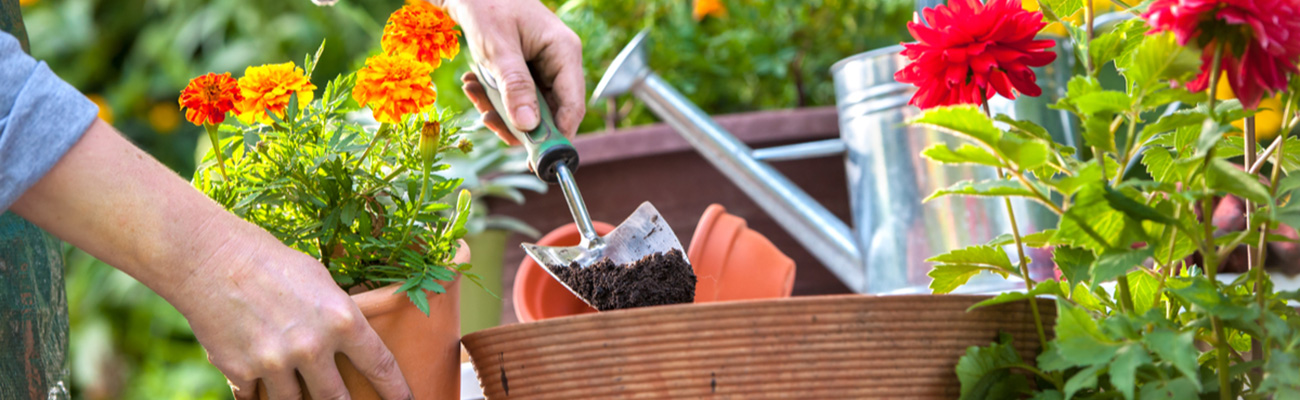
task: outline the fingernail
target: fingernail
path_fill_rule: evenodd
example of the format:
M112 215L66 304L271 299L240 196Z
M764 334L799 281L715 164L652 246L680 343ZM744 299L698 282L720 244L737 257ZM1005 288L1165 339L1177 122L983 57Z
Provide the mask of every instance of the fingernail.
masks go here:
M538 123L538 117L537 112L533 106L529 105L524 105L516 108L514 114L515 124L518 129L529 131L535 129Z

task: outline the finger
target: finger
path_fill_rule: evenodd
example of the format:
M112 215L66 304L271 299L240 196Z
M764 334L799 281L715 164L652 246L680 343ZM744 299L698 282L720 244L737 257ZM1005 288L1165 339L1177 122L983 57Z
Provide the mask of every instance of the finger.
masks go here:
M369 380L377 393L381 398L389 400L407 400L412 398L411 392L394 357L369 325L360 325L358 334L346 341L346 345L343 352L351 361L358 371Z
M299 384L295 371L291 369L290 370L274 373L274 375L261 379L265 385L268 398L273 400L302 399L302 389Z
M483 114L482 119L485 126L492 131L504 142L512 146L521 144L518 139L514 137L512 133L508 129L505 122L501 117L499 113L493 110Z
M538 58L543 78L550 81L551 90L557 107L555 115L557 126L567 137L573 138L586 112L586 89L581 54L581 40L571 31L564 28L564 34L559 34Z
M536 129L539 122L537 90L530 71L518 49L514 51L507 51L499 52L492 60L492 73L496 75L497 81L501 89L505 111L517 129L527 132Z
M252 400L257 399L257 386L258 388L257 380L243 380L228 378L227 381L231 389L233 397L237 400Z
M348 390L344 384L333 357L322 357L310 365L298 368L306 385L306 389L313 399L328 400L351 399Z
M486 90L477 79L476 75L471 72L467 72L462 77L462 90L471 101L476 109L482 114L494 108L493 107L487 95Z

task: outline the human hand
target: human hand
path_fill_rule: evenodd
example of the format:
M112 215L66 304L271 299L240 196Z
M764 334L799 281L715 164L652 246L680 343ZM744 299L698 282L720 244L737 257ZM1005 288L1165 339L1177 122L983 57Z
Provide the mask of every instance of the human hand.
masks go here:
M223 270L227 272L214 281L203 279L190 280L184 291L194 294L201 307L187 307L184 311L198 339L208 351L209 361L227 376L236 399L255 399L257 390L263 390L269 399L297 399L308 393L315 399L344 399L349 397L335 362L335 354L344 354L369 381L383 399L411 399L412 395L393 356L366 321L358 307L333 281L324 266L309 256L272 242L260 241L252 243L245 237L235 238L204 263L222 264L203 267L199 270Z
M577 35L560 21L558 17L537 0L445 0L444 5L465 33L468 44L478 63L500 82L504 105L516 127L523 131L534 130L539 123L537 89L538 85L555 114L557 127L566 137L573 138L584 115L586 90L581 55L581 42ZM462 79L463 89L483 116L484 123L507 143L517 145L518 141L510 134L502 118L492 106L474 73L467 73Z

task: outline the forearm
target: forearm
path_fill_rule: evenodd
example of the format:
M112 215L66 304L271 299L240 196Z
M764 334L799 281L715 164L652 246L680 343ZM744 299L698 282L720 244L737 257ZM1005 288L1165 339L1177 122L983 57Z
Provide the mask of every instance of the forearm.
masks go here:
M133 145L103 121L96 121L62 159L12 206L13 211L53 234L133 276L173 302L189 280L200 272L208 279L211 273L237 274L242 271L219 271L222 266L249 265L245 263L209 262L220 253L238 254L231 247L246 246L272 238L262 230L235 217L207 198L170 170Z

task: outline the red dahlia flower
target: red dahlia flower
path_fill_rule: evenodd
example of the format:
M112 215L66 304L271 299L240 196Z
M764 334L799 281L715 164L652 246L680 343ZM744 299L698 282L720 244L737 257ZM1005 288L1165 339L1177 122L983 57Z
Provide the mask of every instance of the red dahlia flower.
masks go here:
M1300 55L1300 0L1156 0L1145 15L1152 29L1151 33L1166 31L1173 32L1179 43L1185 45L1195 39L1198 46L1203 48L1201 75L1186 85L1190 91L1201 91L1208 88L1215 46L1225 45L1221 62L1230 86L1246 108L1255 109L1266 93L1283 90L1287 85L1288 75L1300 72L1295 64Z
M961 104L979 104L997 93L1014 100L1017 92L1036 97L1042 93L1031 67L1045 66L1056 59L1056 54L1048 50L1056 44L1051 40L1035 40L1035 34L1046 26L1041 13L1023 10L1020 0L990 0L983 4L978 0L954 0L947 4L923 10L929 26L914 21L907 26L918 43L904 43L903 55L913 61L894 76L898 81L919 86L910 104L923 108Z

